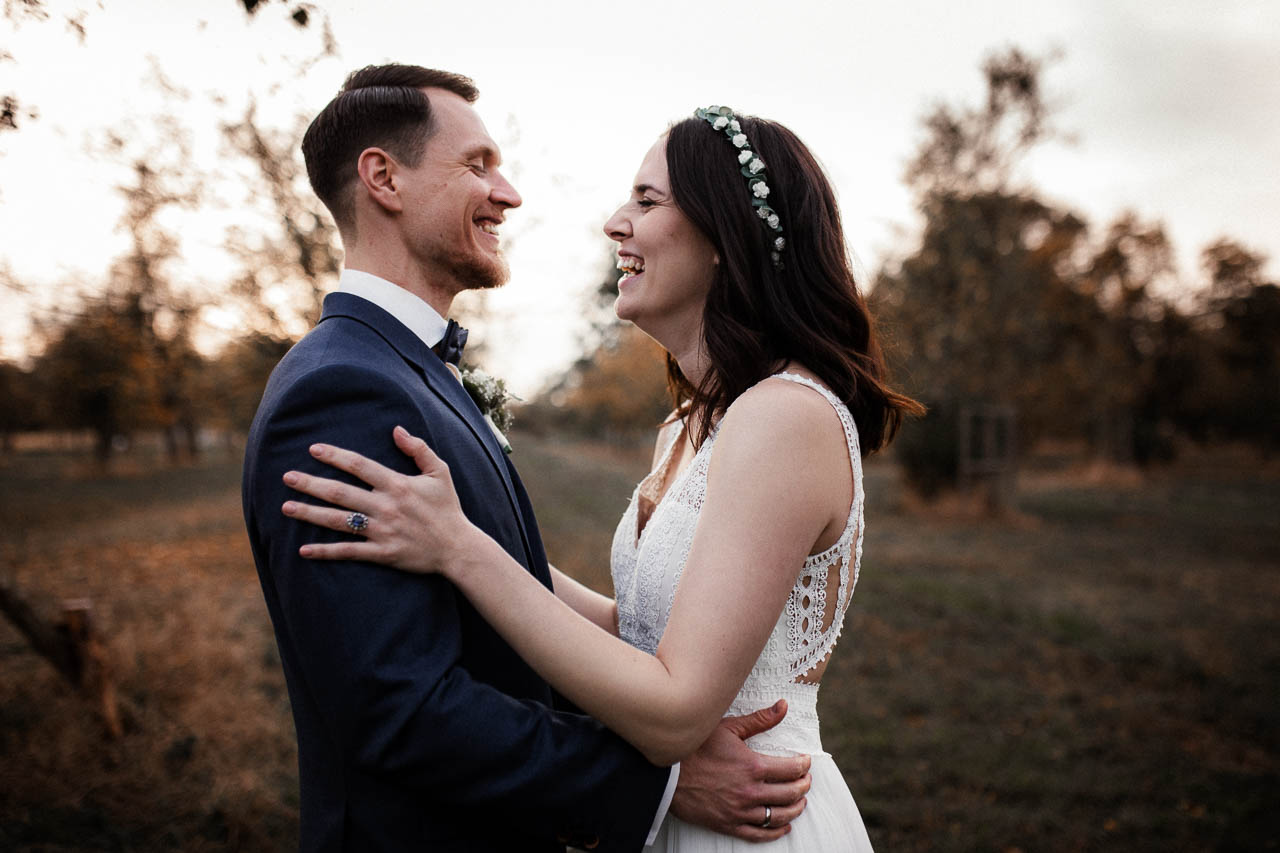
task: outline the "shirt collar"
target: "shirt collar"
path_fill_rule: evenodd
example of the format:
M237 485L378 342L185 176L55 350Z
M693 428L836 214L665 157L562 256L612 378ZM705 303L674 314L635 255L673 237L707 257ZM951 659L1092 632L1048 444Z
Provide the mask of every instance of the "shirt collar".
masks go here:
M385 310L408 328L430 348L443 339L447 323L428 303L407 290L387 280L366 272L352 269L344 269L341 274L338 290L364 299Z

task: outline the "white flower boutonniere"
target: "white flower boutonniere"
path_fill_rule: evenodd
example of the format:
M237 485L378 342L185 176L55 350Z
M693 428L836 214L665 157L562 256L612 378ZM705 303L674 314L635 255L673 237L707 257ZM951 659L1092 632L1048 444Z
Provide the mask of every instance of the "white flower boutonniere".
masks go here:
M467 368L460 371L463 386L474 401L504 452L510 454L513 449L503 432L512 425L512 417L507 405L509 400L521 400L506 389L505 382L478 369Z

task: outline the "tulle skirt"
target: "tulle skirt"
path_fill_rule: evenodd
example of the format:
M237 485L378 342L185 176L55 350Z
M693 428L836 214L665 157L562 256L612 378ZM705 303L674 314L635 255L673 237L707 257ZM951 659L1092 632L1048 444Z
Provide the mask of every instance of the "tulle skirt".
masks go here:
M792 831L778 840L764 844L749 842L713 832L702 827L686 823L671 815L667 817L653 844L644 850L662 853L798 853L870 853L872 848L858 809L843 777L830 755L824 752L813 754L811 767L812 783L805 810L792 824Z

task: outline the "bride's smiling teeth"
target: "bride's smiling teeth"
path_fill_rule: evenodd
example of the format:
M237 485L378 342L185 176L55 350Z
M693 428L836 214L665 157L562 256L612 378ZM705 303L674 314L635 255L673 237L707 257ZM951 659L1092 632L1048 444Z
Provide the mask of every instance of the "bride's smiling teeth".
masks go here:
M644 261L640 257L625 255L619 255L616 265L618 269L627 275L635 275L644 271Z

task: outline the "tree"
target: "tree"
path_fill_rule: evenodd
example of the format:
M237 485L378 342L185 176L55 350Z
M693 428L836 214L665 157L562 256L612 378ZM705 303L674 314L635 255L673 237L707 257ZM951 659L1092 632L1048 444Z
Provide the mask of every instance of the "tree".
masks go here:
M620 325L615 335L578 361L547 396L556 403L561 423L579 432L596 437L624 437L652 431L670 413L671 401L666 389L664 349L632 324Z
M9 453L13 448L13 437L16 432L40 428L44 422L43 400L34 373L9 362L0 362L0 452Z
M145 425L155 396L144 330L147 312L136 292L87 300L81 311L55 329L45 331L50 342L37 361L35 369L53 411L53 426L90 430L94 433L96 457L104 464L110 458L115 438Z
M208 405L207 413L214 423L228 434L247 431L261 399L263 390L271 372L293 343L291 339L274 337L262 332L250 331L229 342L209 363L202 382L202 396Z
M1173 249L1159 223L1145 224L1128 212L1111 224L1105 237L1077 278L1076 289L1098 306L1092 331L1093 355L1083 386L1088 392L1089 435L1098 456L1120 462L1145 461L1172 452L1157 441L1164 415L1151 396L1157 370L1166 365L1157 356L1159 350L1167 350L1172 341L1160 339L1162 335L1178 335L1183 328L1175 322L1163 321L1177 312L1156 294L1161 281L1173 275Z
M664 349L633 325L616 319L611 309L617 294L617 276L612 249L602 267L600 282L591 292L586 311L594 319L585 354L533 403L531 419L545 418L571 430L596 437L628 437L650 431L665 419L672 407L666 384Z
M1055 136L1040 81L1044 62L1013 49L989 57L982 66L988 93L981 107L936 107L923 121L927 135L905 172L925 222L918 245L897 267L882 269L875 282L875 297L889 332L891 356L912 393L933 404L935 414L916 429L938 434L905 440L900 455L919 450L921 459L904 459L920 484L934 487L957 467L954 419L966 404L1014 405L1021 446L1043 435L1092 435L1099 452L1124 460L1132 458L1137 414L1151 380L1154 326L1166 309L1154 296L1156 283L1172 273L1172 251L1162 229L1126 214L1113 223L1099 247L1091 248L1087 223L1073 212L1056 207L1017 180L1018 167L1028 150Z
M254 105L249 106L240 121L223 126L223 134L231 148L251 163L262 191L255 194L269 203L268 215L279 227L279 231L252 235L243 228L233 228L228 235L227 248L240 260L240 272L232 283L232 294L249 327L275 339L293 338L319 320L324 294L341 272L342 256L335 224L306 185L304 168L298 156L299 141L307 123L300 117L291 132L270 131L259 126Z
M140 423L162 429L170 458L197 455L200 401L194 386L204 364L194 345L193 332L202 306L188 291L180 292L173 286L168 269L179 253L179 239L163 221L167 210L194 208L201 199L200 181L178 167L159 163L152 155L145 155L132 162L133 182L118 188L127 201L120 226L130 236L130 249L112 266L108 278L108 291L122 296L129 307L148 377L142 384L150 389L146 411L135 419ZM180 163L186 160L185 139L175 126L166 133Z
M327 15L314 4L308 2L280 3L291 8L284 10L292 23L301 28L308 28L316 14L321 15L322 55L331 55L336 52L336 44ZM49 21L50 13L46 0L3 0L2 18L17 29L25 23ZM8 92L0 96L0 132L17 130L21 119L34 119L38 117L38 110L22 102L18 93ZM88 31L87 20L91 3L74 6L72 11L61 10L58 16L83 45ZM233 0L236 4L242 6L249 17L253 17L271 0ZM12 53L0 47L0 62L17 60ZM104 5L100 2L95 5L101 10Z
M1210 280L1203 300L1201 320L1212 354L1209 370L1213 377L1200 388L1199 401L1205 418L1222 437L1254 441L1270 451L1280 448L1280 339L1280 286L1263 278L1262 271L1266 258L1234 241L1221 238L1202 252L1202 267Z

